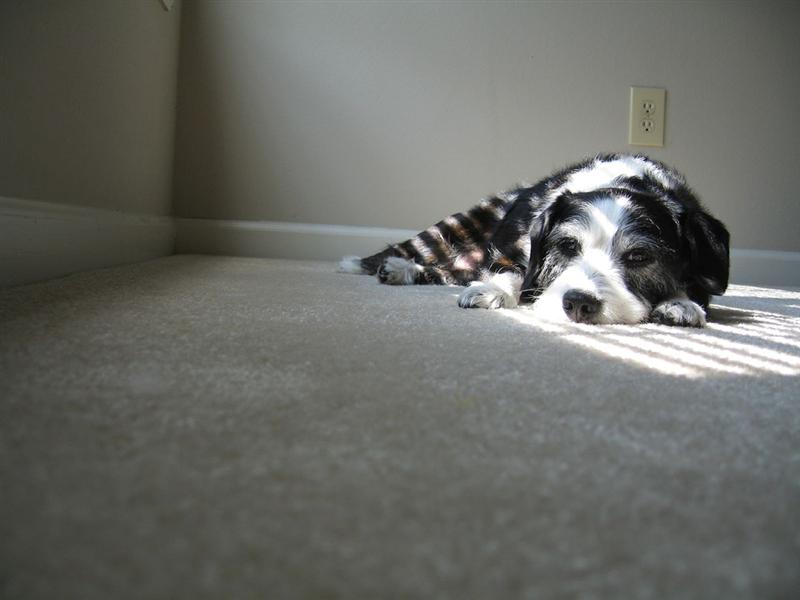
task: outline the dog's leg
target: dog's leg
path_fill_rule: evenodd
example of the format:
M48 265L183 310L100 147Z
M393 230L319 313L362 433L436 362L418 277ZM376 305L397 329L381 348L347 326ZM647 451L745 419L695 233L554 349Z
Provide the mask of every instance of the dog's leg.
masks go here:
M706 319L705 312L701 306L685 296L679 296L658 304L652 311L650 315L650 321L657 323L674 326L695 327L704 327L706 324Z
M375 275L383 263L390 257L400 257L400 252L396 246L391 246L380 252L365 258L361 258L357 256L347 256L343 257L338 266L338 271L345 273Z
M458 283L457 275L442 267L427 265L421 265L411 260L398 257L388 257L377 270L377 277L381 283L392 285L448 285Z
M377 276L380 282L391 285L413 285L420 279L425 267L410 260L399 257L390 256L386 258L377 270Z
M458 305L464 308L484 308L488 309L507 308L514 308L518 306L522 277L517 272L494 273L482 281L474 281L459 295Z

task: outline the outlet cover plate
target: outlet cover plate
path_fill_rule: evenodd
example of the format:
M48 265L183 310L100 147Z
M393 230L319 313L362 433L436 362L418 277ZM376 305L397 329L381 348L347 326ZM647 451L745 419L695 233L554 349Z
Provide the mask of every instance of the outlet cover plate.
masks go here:
M665 104L666 90L662 88L638 87L630 87L630 96L629 144L656 147L664 147Z

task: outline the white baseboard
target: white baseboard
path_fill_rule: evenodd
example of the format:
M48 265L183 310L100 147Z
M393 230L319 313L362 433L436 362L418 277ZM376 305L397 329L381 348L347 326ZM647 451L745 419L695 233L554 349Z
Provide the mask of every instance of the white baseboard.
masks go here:
M733 283L742 284L787 287L800 287L800 252L773 251L733 248L731 252L731 279Z
M366 256L381 250L388 244L408 239L416 234L416 230L279 222L176 218L122 213L114 211L0 197L0 287L38 281L79 271L141 261L177 253L189 253L337 261L344 255ZM743 249L732 249L731 254L731 282L740 284L800 287L800 253Z
M354 255L367 256L381 250L391 243L404 240L416 235L417 231L400 229L262 221L221 220L176 218L177 232L176 253L216 254L242 256L338 261L343 255Z
M133 214L87 207L80 207L35 201L0 197L0 287L35 282L79 271L141 261L172 254L174 250L175 232L174 219L167 217Z
M388 244L407 239L419 233L414 230L260 221L246 221L178 218L176 252L181 253L199 253L299 259L338 260L345 255L367 256L381 250ZM743 284L800 287L800 253L742 249L732 249L731 254L731 279L733 283Z

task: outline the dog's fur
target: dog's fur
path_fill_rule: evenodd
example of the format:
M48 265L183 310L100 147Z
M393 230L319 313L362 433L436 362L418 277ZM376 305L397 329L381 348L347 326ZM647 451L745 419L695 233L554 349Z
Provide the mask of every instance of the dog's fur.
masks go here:
M546 319L600 324L654 322L685 326L703 326L710 296L724 293L728 283L729 261L729 233L723 224L706 212L678 172L643 155L602 155L564 169L531 186L523 186L485 200L467 212L453 215L406 241L366 258L345 257L340 264L341 271L376 274L382 284L452 284L469 286L459 295L458 304L463 307L497 308L531 304L534 314Z

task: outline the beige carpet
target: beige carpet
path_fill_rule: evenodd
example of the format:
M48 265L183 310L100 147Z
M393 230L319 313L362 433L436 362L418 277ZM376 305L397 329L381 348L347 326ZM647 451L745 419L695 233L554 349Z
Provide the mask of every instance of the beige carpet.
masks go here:
M712 310L710 328L700 331L658 327L553 327L530 321L524 312L457 309L455 288L379 286L372 278L337 274L333 264L213 257L177 256L141 264L89 273L0 292L0 598L343 598L796 598L800 585L800 292L737 287Z

